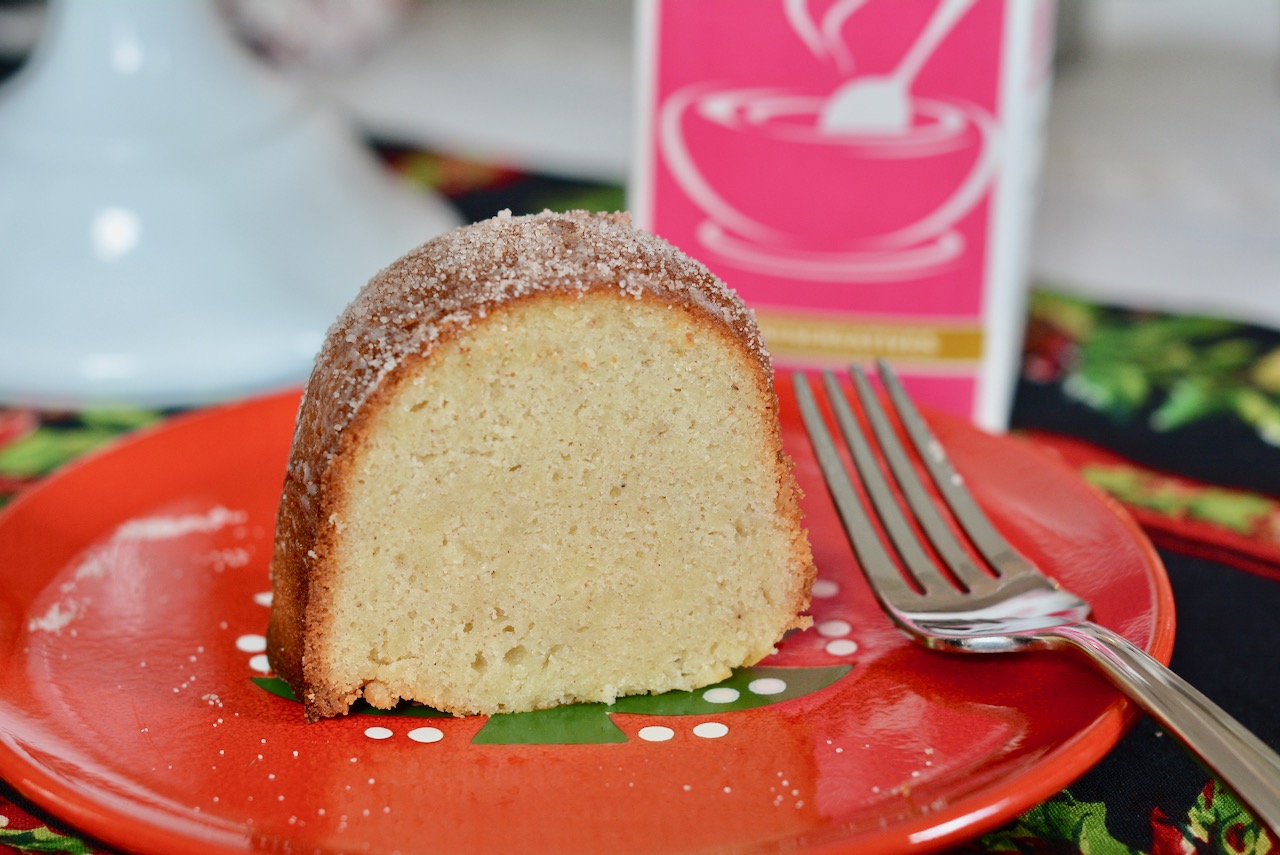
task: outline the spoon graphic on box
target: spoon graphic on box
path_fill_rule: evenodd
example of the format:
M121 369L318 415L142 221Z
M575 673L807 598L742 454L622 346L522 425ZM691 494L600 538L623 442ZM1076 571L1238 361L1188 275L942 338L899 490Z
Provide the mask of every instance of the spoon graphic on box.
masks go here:
M823 107L819 120L819 130L829 134L852 134L867 133L884 134L901 132L911 125L913 110L910 88L920 70L938 45L975 0L941 0L922 31L893 70L888 75L871 75L852 79L837 89Z

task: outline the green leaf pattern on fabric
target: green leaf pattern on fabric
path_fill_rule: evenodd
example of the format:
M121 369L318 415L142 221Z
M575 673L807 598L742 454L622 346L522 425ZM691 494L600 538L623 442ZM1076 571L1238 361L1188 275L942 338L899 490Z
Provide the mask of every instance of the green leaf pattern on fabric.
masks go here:
M1242 535L1256 535L1265 541L1273 520L1280 520L1280 502L1254 492L1191 484L1123 464L1087 464L1080 469L1081 475L1088 481L1127 505L1147 509L1171 518L1181 518L1206 523Z
M47 474L63 464L103 445L120 435L118 431L107 428L88 427L66 430L41 427L10 445L0 450L0 472L17 477L33 477Z
M985 852L1000 855L1039 855L1043 853L1079 853L1083 855L1185 855L1189 853L1220 853L1224 855L1277 855L1277 845L1266 828L1258 823L1230 792L1211 780L1187 811L1185 819L1171 822L1158 812L1152 817L1153 844L1149 852L1133 848L1116 838L1108 828L1105 803L1080 801L1067 790L1022 814L1017 820L963 847L966 852Z
M1090 855L1141 855L1138 851L1127 846L1114 838L1106 827L1106 805L1099 802L1086 802L1075 799L1068 791L1024 813L1013 823L982 838L979 842L980 849L994 853L1078 852ZM1074 844L1067 847L1059 844Z
M1215 782L1211 782L1201 793L1188 813L1185 833L1190 840L1209 845L1211 850L1234 855L1274 855L1277 845L1266 828L1260 825L1231 792Z
M77 838L62 834L46 826L38 826L34 828L20 830L16 829L0 828L0 845L21 852L71 853L69 855L91 855L92 851L86 844Z
M15 409L0 409L0 508L24 488L78 457L98 449L129 432L159 422L167 414L159 410L122 408L87 409L73 414Z
M93 409L77 412L73 418L60 418L55 414L37 414L40 422L34 429L0 445L0 475L17 478L43 476L64 464L100 447L130 431L156 423L164 417L164 413L156 410L114 409Z
M1026 358L1054 365L1064 393L1122 425L1143 417L1154 432L1171 432L1214 416L1235 420L1253 429L1266 442L1280 446L1280 347L1263 351L1264 345L1250 336L1245 323L1208 317L1141 314L1099 305L1045 288L1031 294Z

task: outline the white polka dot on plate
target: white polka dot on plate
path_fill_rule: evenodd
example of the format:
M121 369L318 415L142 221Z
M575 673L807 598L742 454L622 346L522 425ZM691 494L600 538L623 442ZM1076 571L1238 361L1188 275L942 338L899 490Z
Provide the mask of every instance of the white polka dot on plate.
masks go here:
M663 726L647 726L638 731L638 736L645 741L657 742L671 740L674 735L674 731L670 728Z
M253 595L253 601L260 606L270 606L272 603L273 596L271 591L266 591L264 592L260 592Z
M389 738L394 735L394 732L388 728L379 726L373 726L368 728L364 731L364 735L372 739L379 740L383 740Z
M439 741L444 738L444 733L436 727L424 726L409 731L407 735L411 740L421 743L434 743Z
M825 645L826 652L834 656L844 656L849 655L857 651L858 647L857 643L850 639L834 639Z
M739 699L740 694L738 690L727 687L717 687L706 690L703 694L703 699L710 703L721 704L731 703Z
M250 668L261 673L265 674L270 672L270 665L266 654L258 654L251 657L249 661Z
M703 722L697 725L693 729L693 733L699 737L712 739L722 737L728 733L729 729L725 724L718 722L710 721L712 722Z
M835 597L839 592L839 585L835 581L824 579L818 579L813 583L811 595L816 598L825 599Z
M825 637L834 638L846 636L851 632L852 626L846 621L837 619L825 621L817 626L817 630L819 634Z
M773 695L783 693L786 689L786 684L783 680L776 678L761 678L752 681L748 686L749 691L758 695Z
M264 636L256 634L248 634L237 637L235 644L237 649L243 652L256 653L262 652L266 650L266 640Z

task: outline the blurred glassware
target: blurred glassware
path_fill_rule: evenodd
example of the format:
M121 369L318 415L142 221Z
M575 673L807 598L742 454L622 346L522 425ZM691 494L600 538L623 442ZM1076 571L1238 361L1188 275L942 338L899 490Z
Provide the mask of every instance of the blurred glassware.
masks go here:
M327 91L368 132L385 140L468 154L498 164L573 179L621 183L626 178L632 145L634 26L632 0L429 0L405 19L404 27L368 58L348 68L310 74L311 82Z
M408 24L410 16L418 7L416 0L217 0L236 34L275 64L284 67L304 68L324 72L352 69L367 60Z
M301 381L328 326L368 277L401 254L459 222L446 202L393 181L345 123L320 100L262 68L232 37L212 0L51 0L41 40L25 65L0 92L0 337L0 401L50 405L111 401L165 406L198 403Z

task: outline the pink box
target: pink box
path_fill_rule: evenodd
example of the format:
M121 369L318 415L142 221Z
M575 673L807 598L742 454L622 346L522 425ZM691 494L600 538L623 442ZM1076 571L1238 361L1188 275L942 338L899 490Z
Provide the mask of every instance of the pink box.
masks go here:
M918 397L997 429L1005 423L1020 344L1025 269L1052 49L1053 4L1046 0L639 0L640 138L628 203L641 224L704 262L754 307L779 368L837 366L880 355L892 360Z

